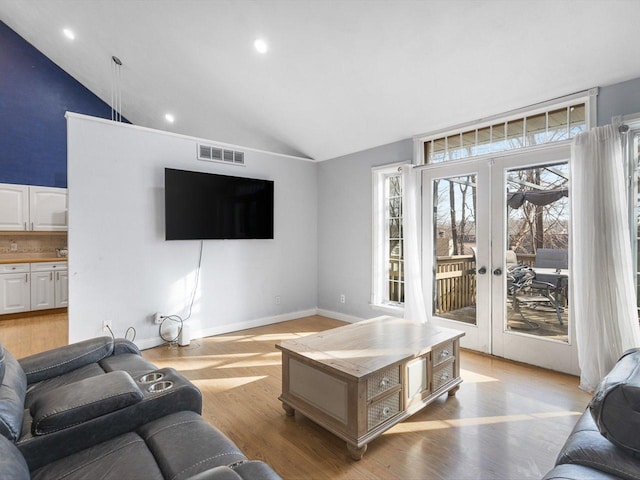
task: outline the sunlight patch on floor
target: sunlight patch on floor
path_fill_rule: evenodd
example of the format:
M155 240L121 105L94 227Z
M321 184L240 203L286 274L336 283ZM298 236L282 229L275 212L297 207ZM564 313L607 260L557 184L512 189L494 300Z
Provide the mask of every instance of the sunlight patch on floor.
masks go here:
M210 368L258 367L281 365L281 355L279 351L266 353L244 353L226 354L180 357L175 357L161 360L157 359L152 360L158 365L165 365L180 369L180 366L185 365L188 370L197 370Z
M213 379L196 379L190 380L199 388L214 393L219 393L223 392L265 379L268 376L247 376L245 377L219 378Z
M239 340L240 342L255 341L265 342L270 341L274 342L274 343L287 340L296 339L303 337L310 334L315 332L308 332L298 333L292 332L294 333L283 333L263 334L248 336L246 338Z
M554 412L548 412L481 417L442 420L422 421L414 422L410 421L399 423L382 435L437 430L451 428L472 427L476 426L538 420L548 418L552 418L574 416L579 416L583 412L569 411L558 411Z
M495 382L499 381L498 379L484 375L468 370L461 368L460 370L462 379L466 383L476 383Z

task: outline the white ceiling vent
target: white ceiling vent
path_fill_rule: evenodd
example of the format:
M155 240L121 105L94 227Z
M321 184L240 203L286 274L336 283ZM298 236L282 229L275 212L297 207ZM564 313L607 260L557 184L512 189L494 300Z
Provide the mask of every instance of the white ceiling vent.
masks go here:
M198 145L197 159L205 161L220 162L238 165L244 165L244 152L229 150L214 146L201 144Z

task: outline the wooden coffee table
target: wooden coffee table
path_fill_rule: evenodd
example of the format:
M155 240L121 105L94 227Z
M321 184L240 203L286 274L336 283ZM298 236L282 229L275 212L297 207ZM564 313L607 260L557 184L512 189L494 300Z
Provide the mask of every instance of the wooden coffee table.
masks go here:
M347 447L353 459L360 460L365 453L369 442L445 393L454 395L462 380L459 373L459 338L463 336L463 332L392 317L382 317L352 324L292 340L287 340L275 346L282 351L282 394L279 398L287 416L294 416L295 409L347 442Z

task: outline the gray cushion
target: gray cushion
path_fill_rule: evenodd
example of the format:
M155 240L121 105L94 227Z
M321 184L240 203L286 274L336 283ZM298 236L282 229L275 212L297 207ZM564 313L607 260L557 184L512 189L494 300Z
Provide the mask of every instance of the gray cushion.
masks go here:
M134 433L128 433L49 464L32 472L31 480L44 480L64 478L66 480L85 480L89 479L114 480L164 480L165 477L161 473L153 456L142 439Z
M545 475L542 480L617 480L621 478L586 466L574 464L563 464L557 466Z
M33 420L31 430L34 435L42 435L70 427L129 406L142 400L143 394L127 372L118 371L82 380L59 388L40 397L35 401L30 410Z
M33 404L41 395L45 395L49 392L55 391L56 389L76 382L88 378L104 375L104 371L98 363L92 363L72 371L59 376L47 379L35 384L29 385L26 395L24 407L30 409Z
M15 480L30 480L29 470L23 457L15 445L4 437L0 437L0 478Z
M27 383L25 374L18 362L8 351L0 348L0 362L3 366L4 372L0 388L0 434L14 442L20 437L23 418L25 394Z
M589 412L585 412L580 418L566 442L557 458L557 464L566 464L581 465L620 478L636 480L640 478L640 461L623 450L610 442L600 434ZM590 478L578 476L574 478Z
M220 466L227 466L248 460L234 443L221 432L206 422L196 413L188 411L173 414L142 426L136 431L146 442L149 449L156 458L161 470L166 478L177 480L183 480L205 470Z
M75 343L26 357L21 359L20 363L27 377L29 385L31 384L62 375L90 364L97 362L113 353L114 345L114 340L110 337L99 337Z
M599 385L589 405L592 416L601 434L614 444L632 454L640 455L640 435L638 435L638 425L640 425L640 351L635 349L625 353Z

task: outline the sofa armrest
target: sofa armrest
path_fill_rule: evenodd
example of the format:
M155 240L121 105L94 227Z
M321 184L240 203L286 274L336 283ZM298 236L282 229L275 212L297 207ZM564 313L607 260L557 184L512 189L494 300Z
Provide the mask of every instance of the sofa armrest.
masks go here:
M268 464L258 460L251 460L240 464L234 468L234 471L240 475L243 479L260 480L283 480Z
M43 395L35 401L30 410L33 420L31 428L33 435L43 435L64 429L121 409L141 401L144 396L130 375L126 372L118 371L95 377L91 377L56 389Z
M32 384L70 372L89 364L97 362L112 354L114 349L114 340L110 337L98 337L43 352L20 359L19 362L27 377L27 383Z
M220 466L199 473L195 475L188 478L187 480L243 480L241 476L239 475L232 469L227 466Z
M123 338L114 338L114 344L113 355L116 355L128 353L133 353L138 355L142 355L139 349L133 342Z

